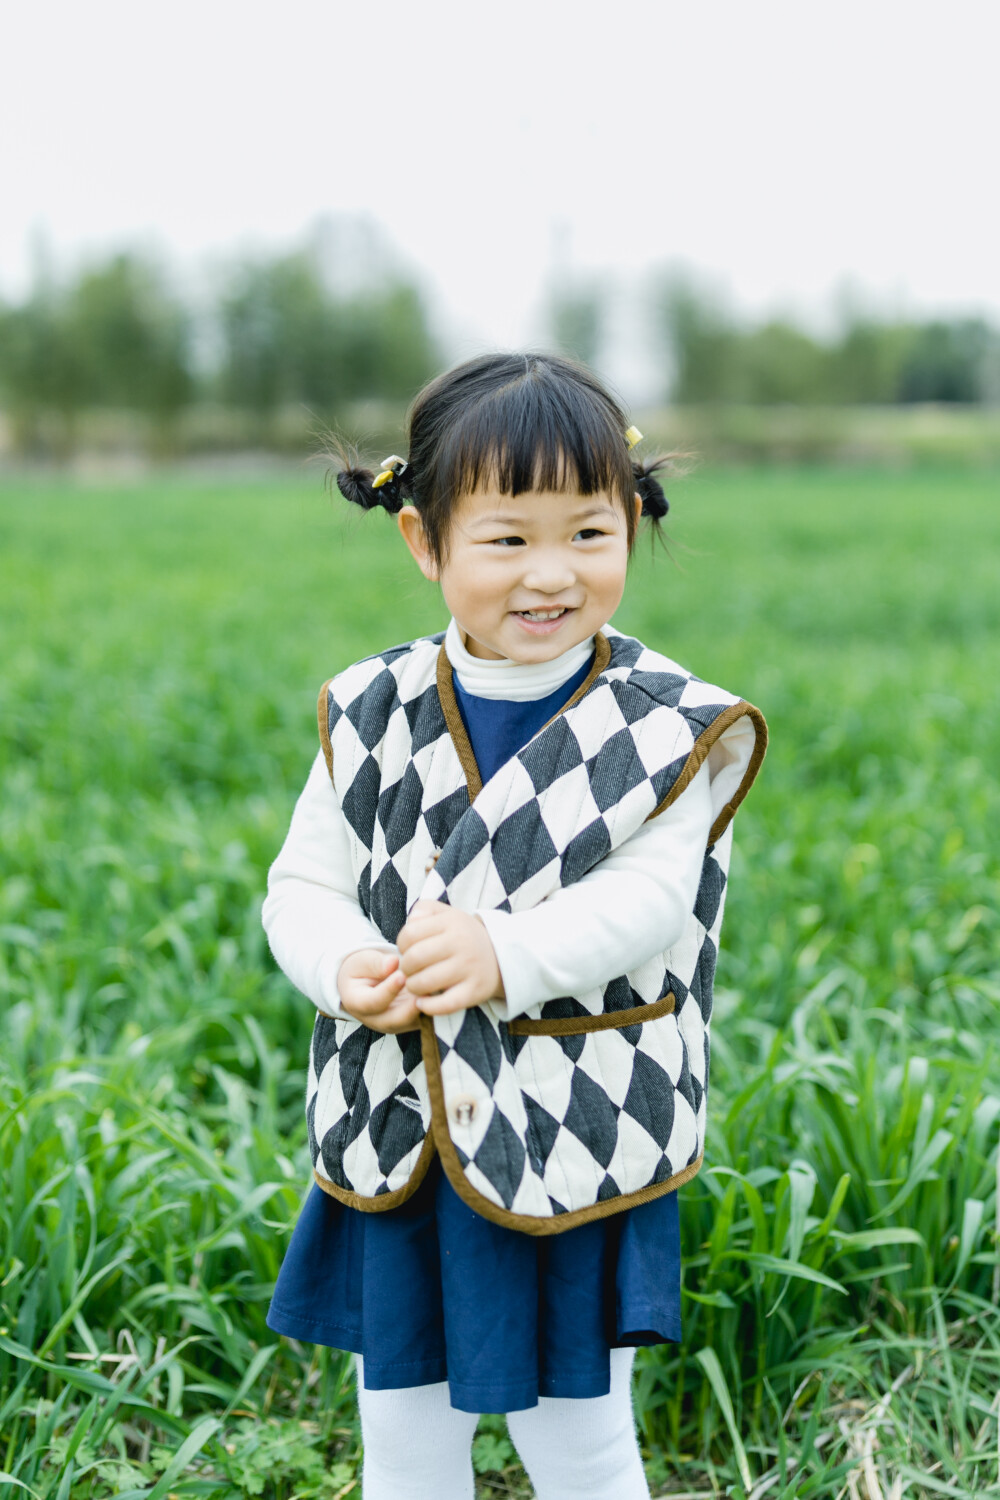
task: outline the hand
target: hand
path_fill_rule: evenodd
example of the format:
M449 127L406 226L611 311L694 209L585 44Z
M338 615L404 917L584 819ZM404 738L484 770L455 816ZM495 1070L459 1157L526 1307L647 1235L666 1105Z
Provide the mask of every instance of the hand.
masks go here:
M419 1017L415 997L404 990L405 976L401 970L399 956L372 949L361 949L344 959L338 972L337 985L342 1007L371 1029L384 1033L395 1033L418 1029Z
M479 918L439 901L420 900L414 906L406 923L397 936L401 968L406 980L405 995L412 995L419 1011L425 1014L445 1014L471 1007L493 998L504 999L504 988L495 953L486 928Z

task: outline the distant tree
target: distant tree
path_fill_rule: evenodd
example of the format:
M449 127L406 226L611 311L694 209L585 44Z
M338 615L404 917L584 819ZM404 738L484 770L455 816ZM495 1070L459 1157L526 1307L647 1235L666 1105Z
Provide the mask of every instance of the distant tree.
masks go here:
M423 298L416 286L400 281L390 281L384 286L360 295L340 305L340 317L344 330L345 387L350 398L408 399L439 368L440 356L430 330Z
M143 412L150 417L161 444L181 408L192 396L187 318L171 297L154 267L138 258L122 253L105 265L89 268L61 288L41 277L23 304L0 315L0 389L12 413L20 445L30 450L43 443L42 432L55 421L55 447L64 453L73 447L78 416L86 408L110 406Z
M672 398L683 404L737 399L736 351L740 335L717 301L702 291L686 278L671 276L661 286L654 300L654 313L666 347L665 351L674 368L671 389Z
M597 282L587 286L579 286L553 290L549 301L548 322L552 341L559 351L588 365L594 365L599 357L606 316L606 291Z
M344 401L364 397L399 397L411 395L436 367L437 358L421 296L415 287L399 280L351 297L336 298L329 292L310 253L301 252L269 261L259 261L242 266L221 299L220 316L224 350L220 382L223 398L265 417L289 402L301 402L328 414Z
M442 366L442 354L431 328L425 299L417 286L401 281L388 283L381 293L381 322L390 334L392 358L387 358L383 372L382 389L386 395L409 398Z
M329 302L311 259L302 253L271 260L246 263L237 270L221 299L220 318L224 349L220 388L224 399L262 415L273 412L285 401L307 400L328 408L343 394L336 323Z
M126 252L84 272L70 288L66 305L67 324L78 351L80 366L86 373L86 389L82 394L86 404L137 410L148 414L161 429L168 427L193 396L188 318L178 301L171 295L161 274L151 262Z
M730 391L739 400L748 404L769 405L782 403L811 404L829 399L828 352L807 334L786 322L774 321L742 334L731 345Z
M912 331L905 325L897 323L880 323L869 317L852 314L829 352L829 397L831 401L852 404L887 404L897 401L902 366Z
M22 305L0 310L0 395L12 416L17 446L27 452L40 452L46 445L45 433L47 426L57 452L64 455L73 448L77 417L85 402L87 379L86 365L66 315L65 300L48 283L40 283ZM54 433L45 418L54 419Z
M975 402L984 399L987 364L994 333L983 320L965 320L956 322L934 321L915 327L900 368L897 399L905 403L922 402Z

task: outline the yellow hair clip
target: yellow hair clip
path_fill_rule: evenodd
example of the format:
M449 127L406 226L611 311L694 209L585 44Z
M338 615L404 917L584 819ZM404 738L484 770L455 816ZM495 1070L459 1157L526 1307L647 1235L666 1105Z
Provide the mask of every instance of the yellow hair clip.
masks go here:
M628 447L630 450L642 440L643 435L636 426L632 425L626 430L625 435Z
M398 455L391 455L382 461L382 469L372 482L372 487L376 489L382 486L395 476L396 471L395 466L405 467L407 461Z

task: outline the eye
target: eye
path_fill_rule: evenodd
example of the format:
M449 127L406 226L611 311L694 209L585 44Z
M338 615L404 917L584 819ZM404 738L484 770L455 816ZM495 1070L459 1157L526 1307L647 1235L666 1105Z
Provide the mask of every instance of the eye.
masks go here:
M491 545L500 546L502 547L507 545L520 546L525 545L523 538L516 536L507 536L492 540Z
M603 536L606 534L602 529L596 528L583 528L575 535L587 538L597 536Z

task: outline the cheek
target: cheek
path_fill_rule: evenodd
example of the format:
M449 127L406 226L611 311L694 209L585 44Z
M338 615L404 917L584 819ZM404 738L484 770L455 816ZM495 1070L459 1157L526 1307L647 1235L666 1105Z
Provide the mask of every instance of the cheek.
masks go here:
M602 559L600 566L595 571L593 577L594 587L606 594L624 592L627 574L627 553L623 545L622 551Z
M512 575L524 569L523 559L518 556L518 549L485 549L471 557L461 572L461 587L466 593L491 592L507 587Z
M455 555L442 573L441 584L446 596L461 602L467 608L490 596L503 586L507 572L493 560L476 555L469 556Z

